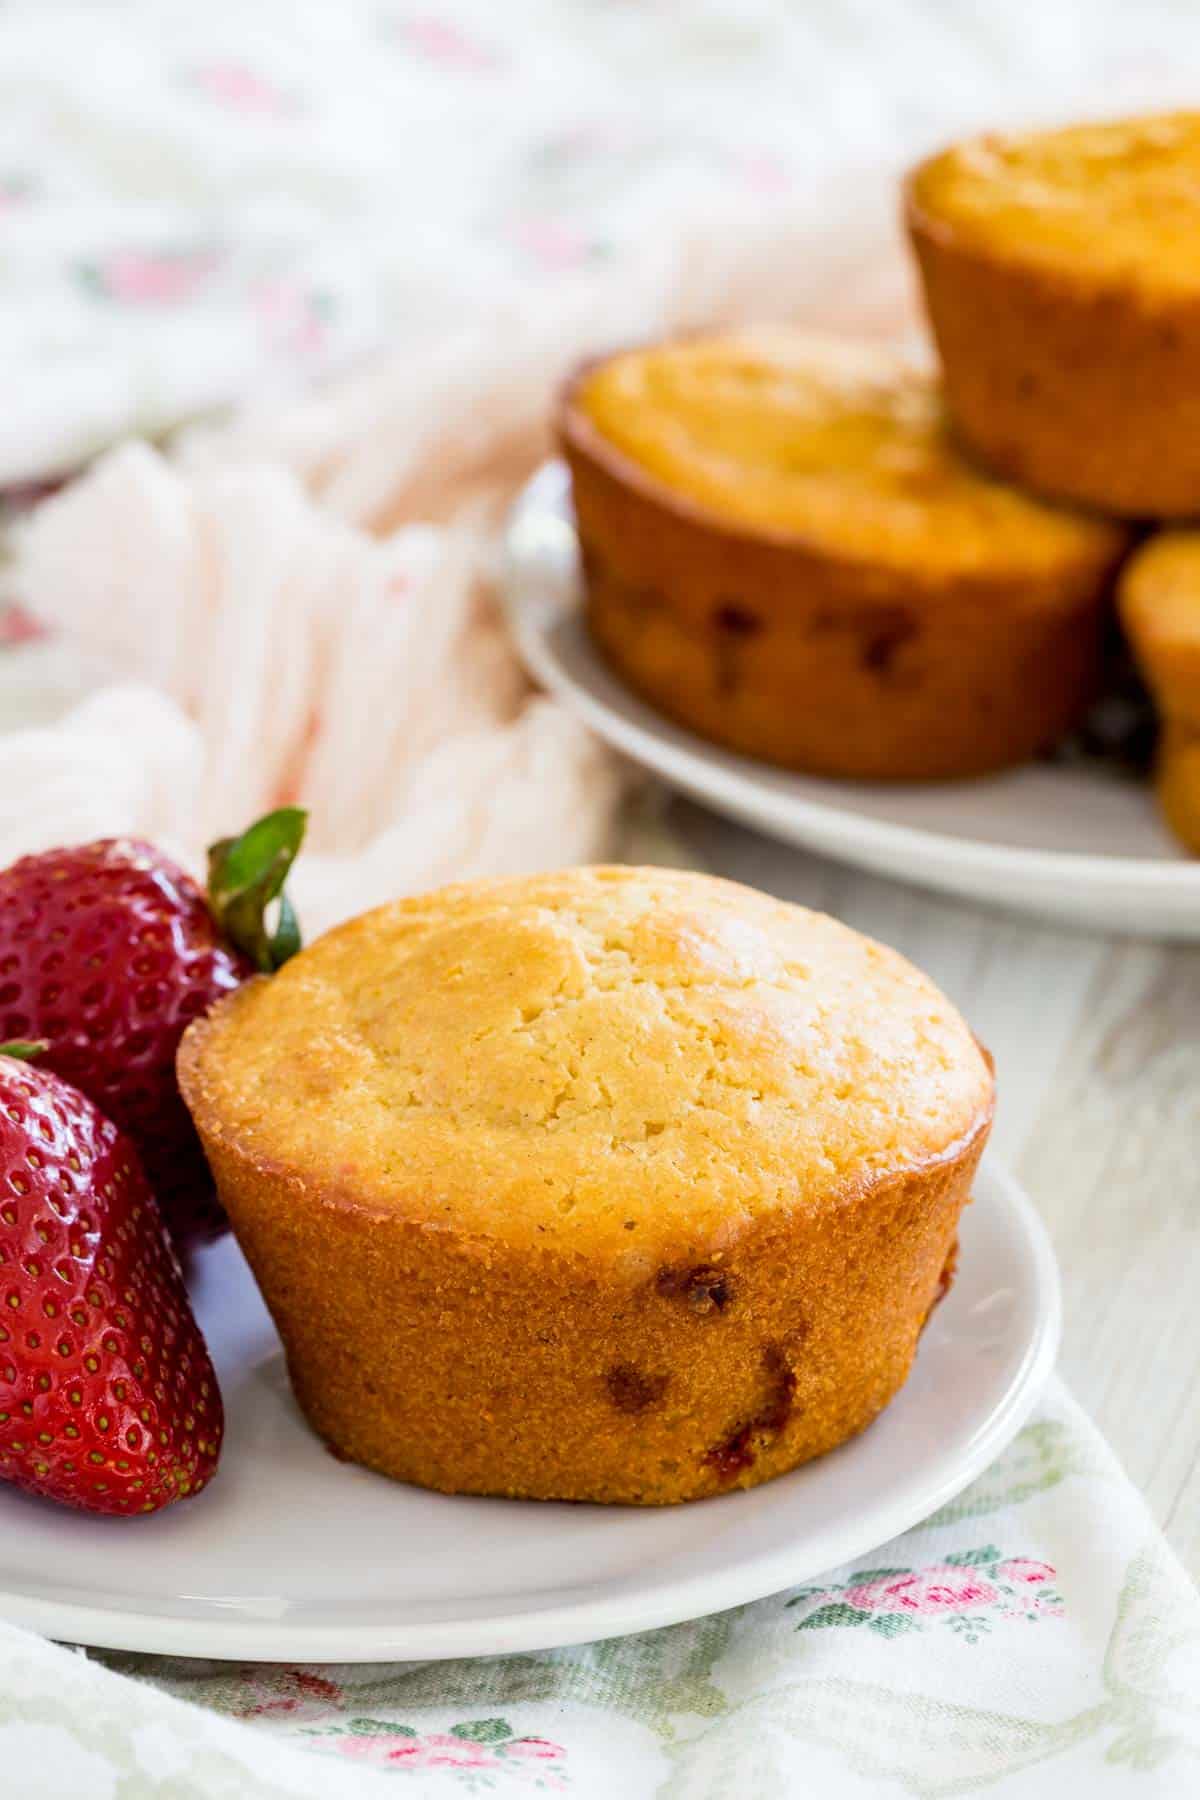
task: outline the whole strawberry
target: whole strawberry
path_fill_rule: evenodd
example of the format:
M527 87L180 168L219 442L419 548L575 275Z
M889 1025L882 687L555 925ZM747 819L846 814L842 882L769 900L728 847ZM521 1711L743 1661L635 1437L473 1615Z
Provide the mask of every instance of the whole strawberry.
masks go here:
M287 807L267 816L239 838L212 846L208 897L182 869L146 842L115 838L28 856L0 873L0 1038L47 1040L40 1066L54 1070L82 1091L133 1138L167 1224L180 1246L216 1236L227 1228L195 1131L178 1091L173 1063L185 1027L256 970L271 971L299 946L299 929L284 897L273 935L264 923L265 908L277 897L303 835L305 814Z
M69 1505L109 1514L149 1513L203 1488L216 1468L223 1430L222 1406L216 1377L155 1202L130 1140L86 1098L53 1073L12 1057L41 1047L15 1044L0 1054L0 1479Z

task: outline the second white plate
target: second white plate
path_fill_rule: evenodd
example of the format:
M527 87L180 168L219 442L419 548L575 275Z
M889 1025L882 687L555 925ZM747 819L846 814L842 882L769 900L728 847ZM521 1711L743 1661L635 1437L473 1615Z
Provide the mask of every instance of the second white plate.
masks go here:
M1057 1273L1046 1233L1029 1202L1008 1176L986 1165L963 1221L958 1278L924 1334L912 1376L899 1397L863 1435L830 1455L752 1491L667 1509L542 1504L443 1496L408 1487L335 1460L306 1427L289 1392L280 1343L233 1241L202 1254L193 1296L220 1375L229 1419L222 1468L204 1495L144 1521L87 1517L8 1490L0 1492L0 1616L61 1639L117 1648L202 1657L319 1662L425 1659L529 1650L636 1631L727 1608L804 1581L866 1554L950 1500L1002 1450L1029 1414L1057 1353L1060 1309Z
M508 536L505 576L506 599L516 646L531 674L609 743L674 786L717 810L779 838L878 873L977 900L1118 933L1200 939L1200 861L1183 857L1158 818L1149 786L1080 767L1034 765L1006 774L962 783L893 785L841 782L781 770L724 751L672 724L631 693L600 659L583 628L576 540L563 465L551 462L536 474L515 507Z

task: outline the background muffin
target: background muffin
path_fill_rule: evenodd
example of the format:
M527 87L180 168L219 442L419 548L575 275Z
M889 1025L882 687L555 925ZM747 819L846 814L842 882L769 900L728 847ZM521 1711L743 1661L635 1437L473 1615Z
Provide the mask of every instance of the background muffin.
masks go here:
M382 908L341 927L189 1031L180 1077L239 1238L281 1332L297 1397L316 1430L343 1454L399 1477L444 1490L607 1501L672 1502L759 1482L835 1445L868 1423L902 1385L949 1256L992 1112L991 1070L964 1023L930 982L897 955L827 918L699 874L585 868L543 877L466 885Z
M1200 854L1200 531L1170 531L1151 537L1127 563L1119 585L1119 615L1141 672L1163 719L1155 774L1158 798L1168 824L1186 848Z
M624 353L583 371L566 393L559 428L572 473L592 636L615 668L656 706L706 737L755 756L817 773L884 779L964 776L1023 761L1059 738L1075 722L1094 686L1109 577L1126 541L1118 528L1083 515L1048 508L972 469L949 442L937 383L888 350L777 330L680 341Z
M999 473L1046 495L1129 515L1182 515L1200 512L1200 113L1179 113L1010 136L990 135L955 146L919 166L907 185L907 213L952 412L965 440Z

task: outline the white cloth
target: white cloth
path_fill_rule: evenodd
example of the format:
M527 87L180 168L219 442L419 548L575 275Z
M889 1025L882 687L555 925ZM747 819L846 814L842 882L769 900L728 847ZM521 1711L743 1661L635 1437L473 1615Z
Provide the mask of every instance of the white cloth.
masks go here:
M0 13L0 392L0 484L69 467L125 431L153 432L260 386L276 397L400 334L407 350L487 328L494 363L510 361L512 321L603 296L593 341L653 325L644 303L656 265L682 259L701 291L714 264L736 265L748 237L836 238L847 206L841 172L902 161L946 135L986 123L1194 97L1199 25L1188 0L1016 0L872 4L872 0L694 0L684 7L605 0L219 0L12 0ZM757 308L776 315L804 295L803 272L758 265ZM894 218L893 193L861 184L854 199L876 221ZM839 308L862 305L851 281L832 290Z
M623 779L613 760L557 706L529 691L478 578L479 532L467 521L452 529L412 525L379 542L313 505L288 471L265 466L187 477L144 444L118 449L32 516L17 565L21 594L89 666L114 678L55 722L0 737L0 864L27 850L104 833L141 833L170 847L199 870L206 844L276 805L301 799L311 810L310 840L291 883L308 933L388 897L451 879L595 858L603 853ZM41 653L32 645L10 653L16 672Z

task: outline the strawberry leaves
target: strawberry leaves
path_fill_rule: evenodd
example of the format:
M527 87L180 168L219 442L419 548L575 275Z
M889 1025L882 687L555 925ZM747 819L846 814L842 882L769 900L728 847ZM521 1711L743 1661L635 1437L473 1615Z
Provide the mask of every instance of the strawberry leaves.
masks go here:
M222 839L212 845L208 853L208 900L217 924L230 941L246 955L261 973L272 974L302 947L298 920L283 887L304 837L308 814L302 807L283 807L262 817L238 838ZM279 905L273 930L267 923L267 910L277 901Z

